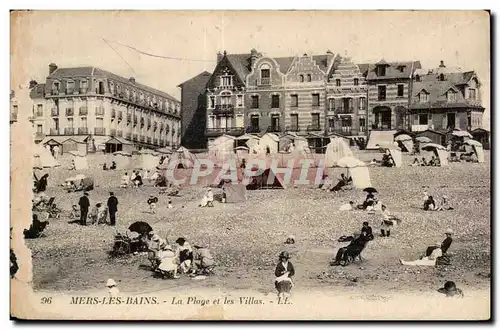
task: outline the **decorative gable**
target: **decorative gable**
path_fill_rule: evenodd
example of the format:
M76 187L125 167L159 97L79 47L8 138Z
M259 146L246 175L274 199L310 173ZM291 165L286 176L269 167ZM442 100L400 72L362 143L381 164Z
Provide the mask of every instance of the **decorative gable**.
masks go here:
M304 55L304 56L295 58L291 66L286 75L287 82L296 83L319 82L323 82L326 74L313 59L311 56Z
M207 84L207 89L211 90L220 89L237 89L245 87L245 83L234 68L233 64L231 62L225 54L221 61L217 65L210 79Z

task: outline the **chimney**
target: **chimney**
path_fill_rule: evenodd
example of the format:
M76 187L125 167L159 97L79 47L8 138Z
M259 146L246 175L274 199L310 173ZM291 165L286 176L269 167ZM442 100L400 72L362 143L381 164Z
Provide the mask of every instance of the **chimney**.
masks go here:
M222 60L223 56L221 52L219 52L221 51L217 52L217 64Z
M56 69L57 71L58 66L54 63L50 63L49 66L49 75L51 75Z
M439 67L443 68L446 67L443 60L441 60L440 63Z
M132 84L135 84L135 78L134 77L130 77L129 80Z
M327 58L327 67L329 68L331 65L333 61L334 57L334 56L333 52L331 50L327 50L326 52Z
M252 68L255 63L257 60L259 56L259 55L256 49L254 48L253 48L250 53L250 67Z

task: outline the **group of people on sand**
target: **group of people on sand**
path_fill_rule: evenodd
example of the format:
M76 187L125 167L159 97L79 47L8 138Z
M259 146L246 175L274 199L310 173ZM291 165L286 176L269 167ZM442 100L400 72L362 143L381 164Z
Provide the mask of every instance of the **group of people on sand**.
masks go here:
M96 203L89 213L89 209L91 205L88 192L84 192L84 194L80 197L78 205L74 204L70 212L70 223L76 222L84 226L97 224L109 224L110 226L116 226L116 215L118 211L118 200L113 192L109 192L109 197L105 205L101 202ZM109 223L108 223L107 218L109 212Z
M206 192L200 202L199 207L212 207L214 206L213 201L214 203L214 195L211 188L209 188L211 187L207 188ZM223 195L225 193L224 191ZM224 199L225 201L225 198Z
M115 161L112 161L110 166L109 169L110 170L114 170L118 167L117 166ZM103 163L103 170L108 170L107 164L105 163Z
M426 211L442 211L453 210L454 208L450 205L449 201L448 196L444 195L442 196L442 200L440 204L438 204L433 197L433 196L428 195L427 192L424 192L423 205L423 209Z
M416 156L411 166L415 167L420 166L440 166L440 162L439 158L438 158L433 155L432 156L428 163L425 157L423 157L420 161Z
M129 176L127 172L123 173L125 174L121 177L120 187L122 188L133 187L137 188L143 186L143 176L145 179L149 177L149 170L145 171L144 171L143 175L138 171L133 170L131 175Z
M437 264L449 264L449 256L448 251L453 241L452 237L453 233L452 229L447 229L444 234L446 236L443 242L438 242L433 245L428 247L425 253L419 257L419 259L411 261L407 261L400 259L400 264L407 266L434 266Z
M337 183L334 186L332 179L326 174L324 174L320 184L317 188L324 190L328 190L332 192L338 192L342 190L347 190L351 188L352 188L352 177L348 177L343 173L341 173L341 176Z
M211 275L215 266L215 261L210 250L206 247L196 245L192 246L185 238L179 237L172 246L168 241L162 238L152 230L148 235L149 242L148 244L149 258L153 264L153 268L163 276L177 279L179 278L178 272L192 276L203 275Z

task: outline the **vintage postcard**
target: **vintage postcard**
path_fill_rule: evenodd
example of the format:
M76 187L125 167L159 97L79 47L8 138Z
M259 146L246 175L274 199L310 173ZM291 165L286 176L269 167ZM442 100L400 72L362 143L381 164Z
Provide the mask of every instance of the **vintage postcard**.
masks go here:
M11 316L18 319L59 320L490 320L491 310L490 21L489 11L34 11L11 11L11 144Z

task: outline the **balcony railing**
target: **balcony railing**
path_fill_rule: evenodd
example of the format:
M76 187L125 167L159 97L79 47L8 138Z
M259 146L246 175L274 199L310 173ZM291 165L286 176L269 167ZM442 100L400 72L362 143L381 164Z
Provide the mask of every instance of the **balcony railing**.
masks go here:
M55 89L52 89L51 91L51 95L59 95L59 90Z
M260 127L254 126L248 126L245 131L247 132L245 133L259 133L260 131Z
M229 115L233 115L234 113L234 105L230 104L225 104L223 105L216 105L215 109L213 110L213 114L216 115L222 115L220 116Z
M51 116L59 116L59 109L57 108L52 108L51 111Z
M126 133L126 139L131 140L131 138L132 134L130 133Z
M224 128L207 128L205 131L205 135L208 136L216 136L224 134L233 135L237 136L242 135L245 133L245 129L242 127L226 127Z
M307 125L307 130L308 132L319 131L321 130L320 125L309 125L308 127Z
M112 136L116 136L116 129L110 129L110 135Z
M377 130L381 131L388 130L392 130L391 125L389 124L384 124L380 125L374 124L372 126L372 130ZM427 125L426 126L427 128Z
M54 128L50 128L50 135L59 135L59 129Z
M122 137L123 136L123 132L121 130L117 130L116 132L116 136L118 137Z
M298 132L300 131L300 127L297 125L291 125L286 127L286 131L293 132Z
M411 128L412 132L419 132L424 131L428 129L429 129L429 125L412 125Z
M160 145L163 146L165 145L165 140L161 139L160 140Z
M87 92L87 88L80 88L79 91L80 94L86 94Z
M74 88L69 88L71 89L66 89L66 95L70 95L74 94Z
M153 139L153 144L156 145L158 145L158 139L156 138Z
M87 127L79 127L78 130L78 134L80 135L84 135L88 134L88 130L89 131Z
M138 141L138 135L137 134L133 134L132 139L134 141Z
M327 130L328 133L334 133L346 136L348 136L352 135L352 131L353 132L351 127L346 127L338 128L328 127Z
M103 116L104 114L104 108L100 107L99 107L97 108L96 109L96 116Z
M79 115L87 115L88 113L88 108L86 107L80 107L79 110Z
M74 129L73 127L68 127L64 128L64 134L67 135L74 135L75 130Z
M342 108L338 108L334 111L337 113L340 114L352 114L353 112L353 108L346 108L340 107Z
M271 83L270 78L261 78L259 82L259 85L270 85Z
M139 137L139 141L141 142L145 142L145 136L140 135L142 136Z
M272 133L275 132L281 132L281 128L278 126L268 126L267 130L265 131L268 132Z
M94 134L100 136L102 136L106 134L106 129L102 127L95 127L94 130Z

